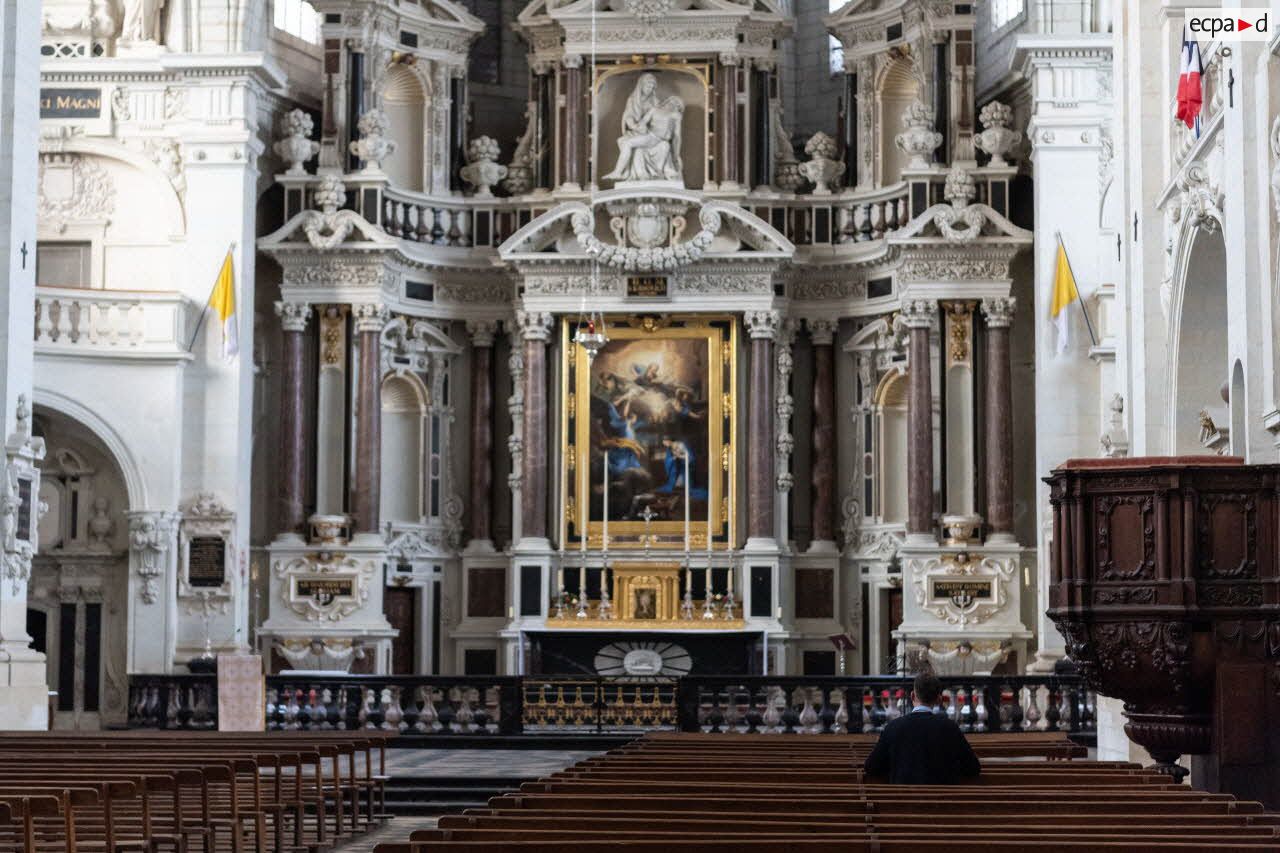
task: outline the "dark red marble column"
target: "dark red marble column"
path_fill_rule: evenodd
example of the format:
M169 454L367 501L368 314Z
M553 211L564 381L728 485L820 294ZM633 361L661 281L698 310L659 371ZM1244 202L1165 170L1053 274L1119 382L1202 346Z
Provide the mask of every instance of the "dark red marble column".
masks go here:
M755 311L746 313L744 321L751 338L750 391L748 421L748 537L752 539L774 539L775 513L775 464L774 427L775 419L773 342L777 334L781 319L777 311Z
M491 506L493 478L492 464L493 444L492 422L493 417L492 361L494 337L498 325L492 321L476 321L466 323L472 345L471 375L471 464L469 533L472 542L489 542L492 538Z
M564 81L565 106L562 115L563 134L561 184L581 187L583 183L583 159L582 155L585 134L583 129L584 109L582 93L583 59L581 55L569 54L562 58Z
M740 180L740 162L738 136L737 96L739 69L739 57L728 53L720 56L720 79L717 130L719 142L717 154L720 160L719 172L721 184L737 184Z
M353 533L377 533L380 523L380 508L381 352L380 335L389 315L385 306L371 304L353 305L352 311L359 354L357 369L355 454L350 505L353 519Z
M305 327L312 311L307 303L275 302L275 310L281 321L283 332L282 340L280 404L280 473L278 507L278 537L283 538L304 538L306 533L305 495L308 459L307 454L309 422L304 384L305 370Z
M910 331L909 349L908 424L908 534L936 536L933 519L934 509L933 419L930 330L937 311L936 303L930 300L910 300L902 306L902 315Z
M517 322L524 344L523 405L521 469L521 539L546 539L548 535L547 513L548 493L548 429L546 349L552 326L552 316L545 312L522 312L517 312Z
M811 455L810 459L812 487L811 495L812 539L816 542L835 542L835 479L836 461L834 356L833 345L836 322L829 320L810 320L808 324L813 345L814 371L812 409Z
M987 496L986 519L989 526L988 541L1013 541L1013 501L1012 448L1013 442L1011 396L1010 329L1016 308L1016 299L1010 297L984 300L982 306L986 321L986 381L985 412L986 486Z

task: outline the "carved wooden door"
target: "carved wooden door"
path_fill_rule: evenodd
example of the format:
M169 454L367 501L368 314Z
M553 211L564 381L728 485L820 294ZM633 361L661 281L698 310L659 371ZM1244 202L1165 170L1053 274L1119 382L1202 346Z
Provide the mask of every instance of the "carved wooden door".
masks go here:
M386 617L391 626L399 631L399 635L392 641L392 674L412 674L416 671L415 664L415 651L418 645L417 631L418 625L418 609L419 589L411 587L387 587L384 591L384 609Z

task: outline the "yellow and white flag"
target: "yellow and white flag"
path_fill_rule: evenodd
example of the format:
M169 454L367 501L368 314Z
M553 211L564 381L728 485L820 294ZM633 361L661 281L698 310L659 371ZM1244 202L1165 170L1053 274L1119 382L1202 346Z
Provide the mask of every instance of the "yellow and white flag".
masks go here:
M238 338L235 297L235 281L233 263L233 250L229 249L223 262L207 306L214 311L220 323L223 338L222 345L223 358L230 361L238 354Z
M1050 316L1057 330L1056 353L1061 354L1067 350L1070 342L1070 328L1068 306L1074 302L1079 302L1080 296L1064 245L1059 237L1050 310Z

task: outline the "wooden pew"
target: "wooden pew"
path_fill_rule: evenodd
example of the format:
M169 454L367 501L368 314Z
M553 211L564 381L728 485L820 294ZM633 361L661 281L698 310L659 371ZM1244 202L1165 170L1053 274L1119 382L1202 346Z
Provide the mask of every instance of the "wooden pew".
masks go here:
M1168 777L1130 763L1080 760L1083 750L1060 735L1002 734L971 736L984 771L971 785L897 786L864 775L861 762L874 745L874 736L653 735L525 785L518 792L492 798L486 808L440 818L437 829L414 832L406 843L377 845L374 853L430 853L437 850L484 851L602 850L671 851L947 850L1243 850L1280 849L1280 815L1266 814L1259 804L1176 785Z

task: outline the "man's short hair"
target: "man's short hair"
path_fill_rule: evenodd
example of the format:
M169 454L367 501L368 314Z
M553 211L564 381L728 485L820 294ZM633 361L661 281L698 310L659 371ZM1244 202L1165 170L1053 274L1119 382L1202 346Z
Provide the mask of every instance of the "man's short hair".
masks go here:
M915 677L913 687L917 702L926 705L932 706L936 704L942 692L942 685L938 678L930 671L919 672Z

